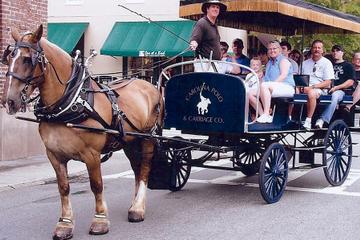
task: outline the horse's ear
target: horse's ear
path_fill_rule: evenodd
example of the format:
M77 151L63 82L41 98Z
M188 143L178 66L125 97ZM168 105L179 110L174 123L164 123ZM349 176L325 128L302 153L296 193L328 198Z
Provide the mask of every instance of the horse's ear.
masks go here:
M43 25L41 24L38 28L33 34L32 39L34 43L39 42L43 34Z
M21 36L20 35L17 29L17 27L16 29L15 27L11 29L11 34L13 38L16 42L19 41Z

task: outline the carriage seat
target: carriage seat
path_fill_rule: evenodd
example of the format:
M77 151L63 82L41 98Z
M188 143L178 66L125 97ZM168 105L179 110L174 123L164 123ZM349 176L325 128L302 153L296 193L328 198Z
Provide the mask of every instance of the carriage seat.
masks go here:
M303 104L307 103L308 99L308 95L303 93L301 94L294 94L293 101L294 104ZM327 95L321 95L317 101L317 103L322 105L326 105L331 103L331 95L329 94ZM342 105L352 104L353 99L352 95L345 95L343 99L339 104Z

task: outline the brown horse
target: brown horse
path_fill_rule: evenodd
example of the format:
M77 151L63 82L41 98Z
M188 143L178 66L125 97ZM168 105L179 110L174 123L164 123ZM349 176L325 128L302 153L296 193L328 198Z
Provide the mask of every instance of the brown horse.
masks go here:
M74 226L74 218L69 195L70 190L67 169L67 162L72 159L81 161L85 163L89 174L90 185L96 200L95 213L89 230L90 234L104 234L108 232L110 223L108 217L108 211L103 192L103 184L100 167L101 161L101 153L111 144L108 134L67 127L64 122L48 121L42 119L39 125L39 132L46 148L47 155L56 173L61 202L61 214L53 235L53 239L68 239L72 237ZM67 82L72 75L73 61L68 54L42 37L43 28L41 24L35 32L21 35L16 30L12 30L12 37L16 42L14 50L5 51L2 62L9 65L2 102L9 114L14 114L20 110L33 91L38 87L43 107L49 110L63 97ZM119 96L116 100L119 107L130 121L121 120L124 132L137 131L148 133L153 130L155 125L161 126L163 115L163 102L160 92L148 82L140 80L136 80L122 85L111 85ZM117 150L123 148L131 163L135 176L135 193L128 214L129 221L134 222L144 221L146 191L155 145L154 141L150 139L136 138L126 135L116 139ZM91 79L90 84L95 91L93 95L93 108L106 124L111 124L113 117L113 105L104 92L99 91L99 85ZM101 128L105 125L90 117L81 121L81 124L90 127Z

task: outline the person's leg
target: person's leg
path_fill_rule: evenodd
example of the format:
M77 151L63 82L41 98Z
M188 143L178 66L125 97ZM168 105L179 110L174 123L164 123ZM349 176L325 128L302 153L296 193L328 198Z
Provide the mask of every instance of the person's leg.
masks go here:
M263 105L263 109L264 115L270 115L271 96L272 90L272 86L269 81L265 83L261 84L261 100Z
M324 112L322 113L321 118L324 122L329 123L334 113L339 102L342 101L343 98L345 94L344 91L340 90L336 90L338 91L333 92L331 96L332 96L331 101L331 102L326 108Z
M319 96L319 94L313 89L309 89L305 90L305 92L308 96L307 109L307 118L309 118L311 119L315 111L316 105L316 101Z
M263 114L263 110L262 105L260 101L260 97L258 100L257 97L257 89L251 89L248 93L249 101L249 105L250 103L251 107L256 110L257 104L257 100L258 102L258 114L261 115Z
M353 94L352 93L353 99L353 103L345 106L349 109L351 109L360 99L360 85L359 83L355 90Z

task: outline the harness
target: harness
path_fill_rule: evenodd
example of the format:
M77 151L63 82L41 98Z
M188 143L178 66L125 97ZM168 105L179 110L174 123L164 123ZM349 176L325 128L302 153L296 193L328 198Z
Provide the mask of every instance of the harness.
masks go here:
M99 89L94 89L91 84L91 78L86 68L74 62L71 76L66 85L63 96L58 101L53 104L46 106L39 95L33 99L28 98L26 94L29 85L39 86L44 79L47 62L51 65L59 82L63 85L65 84L60 79L53 65L45 57L44 52L39 43L35 44L17 41L13 50L9 49L13 46L9 45L5 50L1 60L5 65L9 54L15 55L20 48L28 48L30 51L35 49L35 53L31 55L32 63L31 72L28 77L20 77L17 73L8 71L6 76L11 76L26 84L24 88L21 92L21 101L25 104L35 99L37 100L34 107L34 115L41 121L59 123L72 123L77 124L91 118L99 122L104 128L117 130L121 133L117 136L113 135L108 135L106 144L102 152L108 153L118 149L120 143L125 144L123 139L124 134L122 121L126 121L133 129L139 132L143 132L136 127L127 117L125 113L120 109L117 103L118 93L107 86L95 81ZM94 108L94 93L104 93L110 102L112 111L112 120L109 125L98 113ZM37 76L33 76L36 65L40 65L41 74ZM134 80L126 80L127 82L121 87L125 87ZM42 79L36 82L35 79Z

